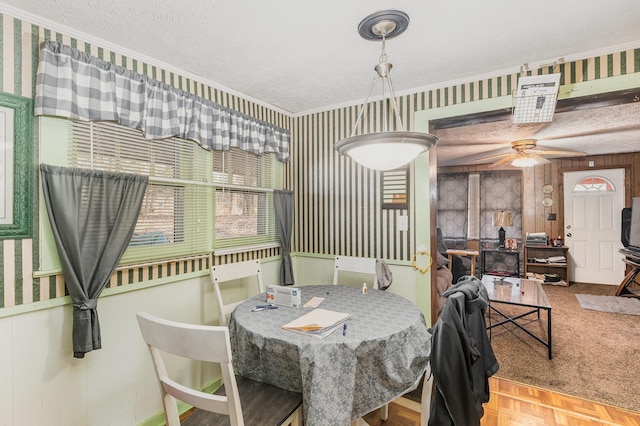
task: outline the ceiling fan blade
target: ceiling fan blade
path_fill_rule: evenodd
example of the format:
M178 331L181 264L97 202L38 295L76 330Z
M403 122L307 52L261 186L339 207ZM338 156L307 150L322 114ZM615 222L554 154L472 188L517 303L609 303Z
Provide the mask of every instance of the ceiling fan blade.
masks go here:
M475 162L485 162L494 160L499 159L503 157L514 157L515 154L511 153L504 153L502 154L492 155L479 158L472 160Z
M536 160L537 164L547 164L552 162L546 158L545 158L541 156L537 154L539 153L534 153L530 151L526 154L531 158L532 158Z
M506 163L512 162L517 156L516 154L512 154L508 156L493 163L489 165L489 168L494 168L502 165Z
M543 155L566 156L584 156L588 154L578 151L574 151L558 150L550 149L548 150L531 150L525 151L530 154Z
M473 150L479 148L483 150L492 150L504 148L508 148L510 143L496 142L489 142L485 141L479 142L457 141L453 143L447 140L443 140L441 139L436 146L439 148L456 149Z

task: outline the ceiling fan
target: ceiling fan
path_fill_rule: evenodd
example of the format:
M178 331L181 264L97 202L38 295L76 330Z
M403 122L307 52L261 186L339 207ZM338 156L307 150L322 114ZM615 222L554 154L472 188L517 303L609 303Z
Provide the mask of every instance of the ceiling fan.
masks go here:
M546 148L542 149L537 149L537 139L522 139L511 142L511 147L516 151L512 153L506 153L488 156L476 159L474 162L485 162L495 160L489 167L496 167L510 162L513 167L528 167L551 162L544 156L586 156L585 152L576 151L560 150Z

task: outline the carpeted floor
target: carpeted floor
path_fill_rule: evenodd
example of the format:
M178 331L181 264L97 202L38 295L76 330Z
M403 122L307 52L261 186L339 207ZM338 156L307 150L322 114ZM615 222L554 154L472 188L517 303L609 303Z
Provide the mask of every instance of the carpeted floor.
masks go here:
M539 387L640 412L640 320L639 316L600 312L583 309L574 294L614 295L617 287L613 286L588 284L574 284L569 287L547 285L543 286L552 306L552 325L553 359L548 360L546 347L512 325L499 326L492 331L492 345L501 366L496 376ZM541 321L532 314L528 327L538 335L546 336L546 314L541 314ZM506 309L524 309L510 306L500 305ZM494 313L491 321L497 320L498 316Z

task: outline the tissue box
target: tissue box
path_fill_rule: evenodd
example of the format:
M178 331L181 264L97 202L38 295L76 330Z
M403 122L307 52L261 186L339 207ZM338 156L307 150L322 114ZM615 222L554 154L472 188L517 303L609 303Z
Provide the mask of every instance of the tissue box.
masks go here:
M301 307L301 290L295 287L272 285L267 285L266 292L266 302L269 303L293 307Z

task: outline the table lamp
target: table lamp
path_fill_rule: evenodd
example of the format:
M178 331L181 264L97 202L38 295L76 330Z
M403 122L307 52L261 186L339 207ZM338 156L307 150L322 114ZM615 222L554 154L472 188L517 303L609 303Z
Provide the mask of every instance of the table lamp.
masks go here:
M499 234L499 248L505 248L505 233L504 226L512 226L512 216L511 212L506 212L502 211L494 213L493 222L493 226L499 226L500 228L498 232Z

